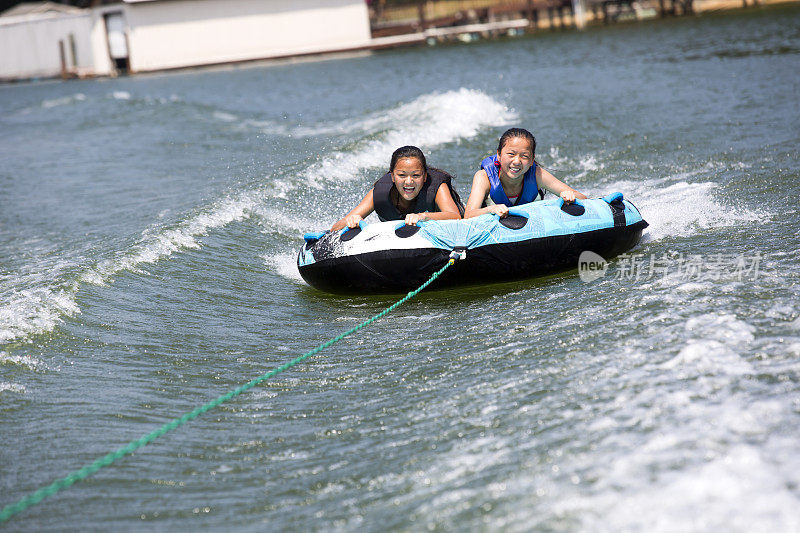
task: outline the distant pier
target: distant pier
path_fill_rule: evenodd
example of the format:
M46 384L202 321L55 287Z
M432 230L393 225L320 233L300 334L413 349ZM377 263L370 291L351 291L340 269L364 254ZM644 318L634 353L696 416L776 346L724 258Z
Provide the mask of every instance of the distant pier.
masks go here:
M609 24L660 17L691 15L706 11L737 9L766 4L788 3L786 0L555 0L468 1L444 0L439 2L422 1L390 7L381 1L373 2L370 8L370 19L372 34L372 47L376 49L405 45L438 42L452 40L468 41L482 37L490 38L502 35L513 35L551 29L583 28L586 24Z

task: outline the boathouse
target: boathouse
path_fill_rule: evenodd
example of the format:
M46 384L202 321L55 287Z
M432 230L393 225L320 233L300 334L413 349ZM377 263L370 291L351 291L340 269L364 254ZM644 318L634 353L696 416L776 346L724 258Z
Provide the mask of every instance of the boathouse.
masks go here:
M369 46L371 36L368 12L364 0L116 0L96 3L92 8L80 9L47 2L21 4L0 15L0 80L64 76L97 76L152 71L362 49Z

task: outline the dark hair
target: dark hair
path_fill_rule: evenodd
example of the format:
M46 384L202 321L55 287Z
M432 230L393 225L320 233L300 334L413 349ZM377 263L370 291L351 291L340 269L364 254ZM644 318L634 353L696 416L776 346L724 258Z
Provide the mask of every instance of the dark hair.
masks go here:
M391 158L390 167L390 172L393 172L399 159L406 158L415 158L421 161L423 168L427 174L428 169L425 157L422 151L417 146L403 146L394 151Z
M517 138L517 137L525 139L530 143L532 154L535 155L536 141L532 133L525 129L521 128L510 128L501 135L499 142L497 152L500 153L507 142L512 138Z

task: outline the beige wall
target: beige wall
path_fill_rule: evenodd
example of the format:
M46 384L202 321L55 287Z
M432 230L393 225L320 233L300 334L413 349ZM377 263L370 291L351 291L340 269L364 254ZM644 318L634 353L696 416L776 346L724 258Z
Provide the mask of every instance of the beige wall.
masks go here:
M63 41L67 70L74 73L85 73L93 70L94 52L89 38L92 22L89 12L84 15L57 15L46 17L10 17L4 21L0 18L0 79L16 79L59 76L62 68L59 41ZM73 60L69 37L72 33L75 44L77 64Z
M40 15L0 19L0 80L58 76L62 73L58 41L64 40L68 71L80 75L109 75L114 73L109 54L104 14L121 11L125 20L130 67L133 72L185 67L360 48L368 46L371 38L367 9L364 0L129 0L123 3L102 6L78 15ZM73 65L68 34L74 34L78 63Z
M135 72L311 53L367 46L371 37L365 0L176 0L167 1L127 3L126 10L131 70Z

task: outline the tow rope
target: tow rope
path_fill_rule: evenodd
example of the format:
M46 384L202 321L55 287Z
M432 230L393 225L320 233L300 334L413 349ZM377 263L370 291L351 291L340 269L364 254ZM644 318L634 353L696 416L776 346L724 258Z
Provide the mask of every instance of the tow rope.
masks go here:
M306 353L197 408L145 435L79 469L24 497L17 502L6 506L0 512L0 523L4 522L19 513L81 480L88 477L119 459L129 454L208 411L256 386L282 372L291 368L339 341L376 321L414 297L434 281L457 260L464 257L464 252L453 252L447 263L418 288L410 292L403 298L374 316L349 330L329 340Z

